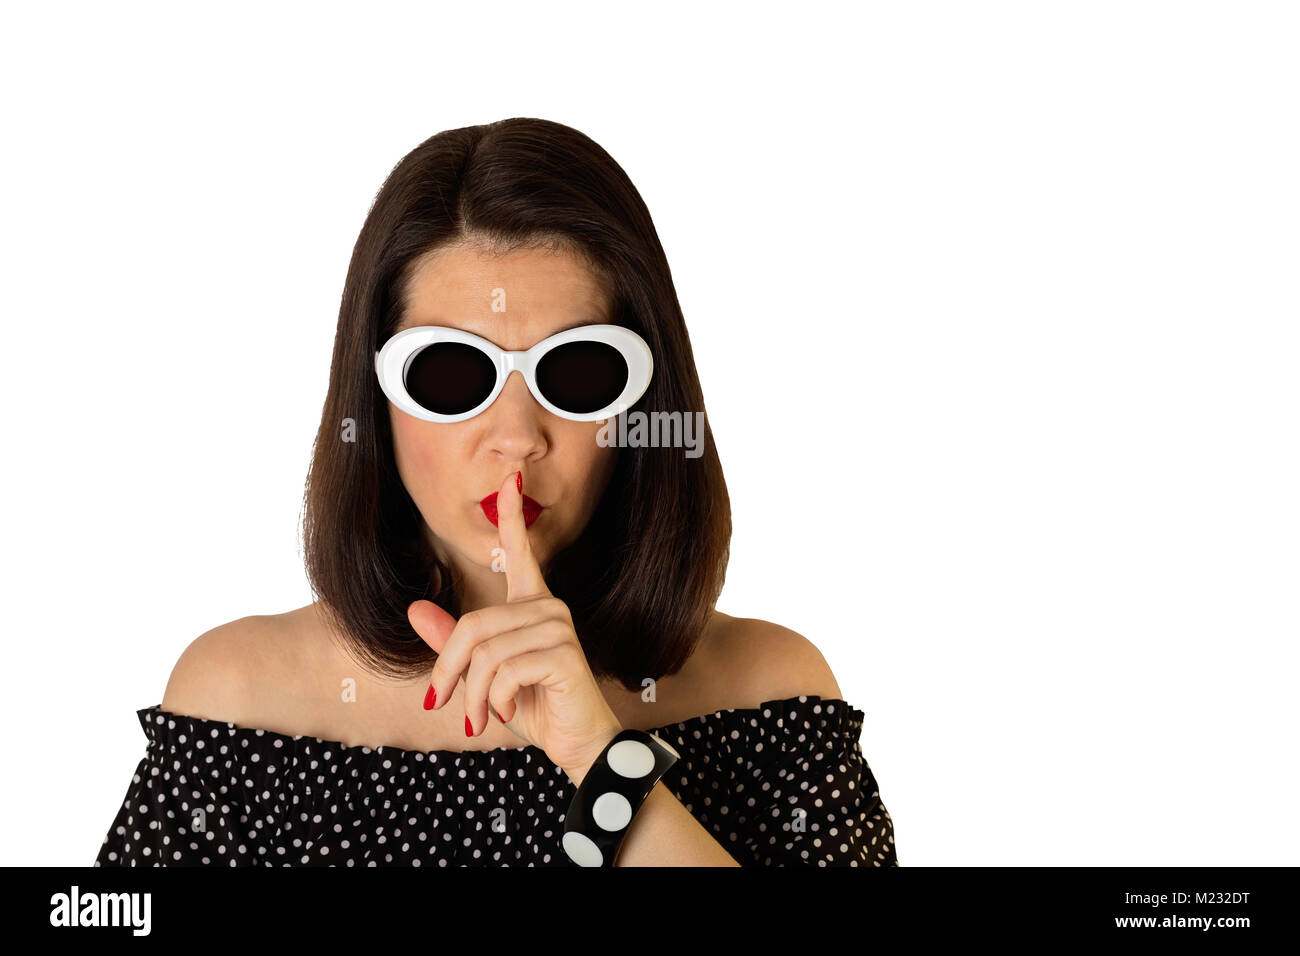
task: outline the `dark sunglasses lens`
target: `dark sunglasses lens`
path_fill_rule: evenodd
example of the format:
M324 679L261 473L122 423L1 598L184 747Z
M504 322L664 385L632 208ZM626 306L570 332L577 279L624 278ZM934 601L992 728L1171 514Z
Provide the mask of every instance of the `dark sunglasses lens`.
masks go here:
M547 400L559 408L575 414L586 414L606 408L618 398L628 382L628 368L620 351L607 343L596 341L572 341L553 348L542 357L535 372L538 387Z
M496 382L497 370L490 358L481 350L470 345L456 342L440 342L424 347L409 361L405 376L405 386L412 399L423 408L439 414L452 415L464 413L478 406L491 392Z

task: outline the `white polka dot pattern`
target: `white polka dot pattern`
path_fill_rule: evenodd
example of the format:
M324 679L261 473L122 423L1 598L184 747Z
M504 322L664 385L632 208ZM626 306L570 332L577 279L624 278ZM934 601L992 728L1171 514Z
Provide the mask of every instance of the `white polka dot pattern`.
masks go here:
M607 792L597 797L592 806L592 814L596 822L602 829L613 832L621 830L628 825L633 815L631 804L621 793Z
M149 743L94 866L574 866L561 843L565 813L575 791L569 778L536 747L458 752L355 747L163 712L155 706L136 712ZM804 696L764 702L760 707L725 710L649 730L681 756L661 781L742 866L897 866L892 821L859 746L864 713L842 701Z
M562 834L562 848L569 854L575 865L586 867L600 867L603 859L603 853L597 844L582 833L575 831L569 831Z
M655 768L655 756L651 749L639 741L633 740L624 740L612 745L606 755L606 760L613 771L626 778L635 779L644 777Z

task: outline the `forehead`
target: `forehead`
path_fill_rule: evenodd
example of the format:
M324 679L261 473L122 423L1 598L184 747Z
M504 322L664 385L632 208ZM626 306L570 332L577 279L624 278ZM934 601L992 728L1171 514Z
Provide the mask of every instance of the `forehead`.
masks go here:
M522 350L557 332L577 326L610 321L611 293L602 277L578 254L568 249L526 248L499 255L476 243L464 243L436 250L414 262L406 285L403 317L395 332L419 325L437 325L458 328L481 336L505 349Z

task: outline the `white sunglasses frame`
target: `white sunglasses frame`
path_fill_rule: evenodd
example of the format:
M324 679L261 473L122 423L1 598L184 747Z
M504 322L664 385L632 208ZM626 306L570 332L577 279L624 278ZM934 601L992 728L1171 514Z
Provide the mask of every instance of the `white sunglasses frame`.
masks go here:
M484 338L462 330L443 326L418 326L407 329L390 338L375 354L375 369L381 389L390 401L403 412L422 420L439 423L461 422L481 414L498 398L512 370L520 371L532 396L551 413L570 421L591 422L610 418L624 411L637 401L648 388L653 374L653 358L649 347L638 334L622 326L592 323L565 330L540 341L526 351L506 351ZM618 349L628 367L628 379L623 391L611 404L594 412L575 414L557 408L542 395L536 381L535 370L542 357L554 347L576 340L602 342ZM471 345L483 351L492 361L497 371L497 380L490 394L475 408L459 414L447 415L429 411L415 402L405 388L405 374L413 357L424 347L438 342L453 342Z

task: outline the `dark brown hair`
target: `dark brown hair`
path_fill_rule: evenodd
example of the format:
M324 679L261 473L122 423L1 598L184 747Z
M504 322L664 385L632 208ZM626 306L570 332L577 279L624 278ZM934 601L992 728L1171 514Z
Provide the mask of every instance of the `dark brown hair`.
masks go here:
M405 611L413 601L426 597L459 618L461 607L451 570L432 553L422 532L424 521L397 474L385 395L376 380L372 358L402 320L407 285L417 259L440 246L475 239L500 252L545 244L577 251L615 294L610 322L632 329L645 339L654 357L654 379L632 410L705 412L702 390L668 263L648 210L626 173L598 144L577 130L542 119L514 118L437 133L410 152L392 169L369 210L352 253L342 297L326 397L307 480L302 521L305 565L310 584L348 653L369 671L407 681L431 669L437 655L411 628ZM725 578L731 530L729 499L706 415L701 457L687 458L680 447L621 447L610 483L581 536L547 565L547 585L568 607L595 677L614 677L630 690L677 671L691 655L708 622ZM346 419L356 423L352 440L343 440Z

